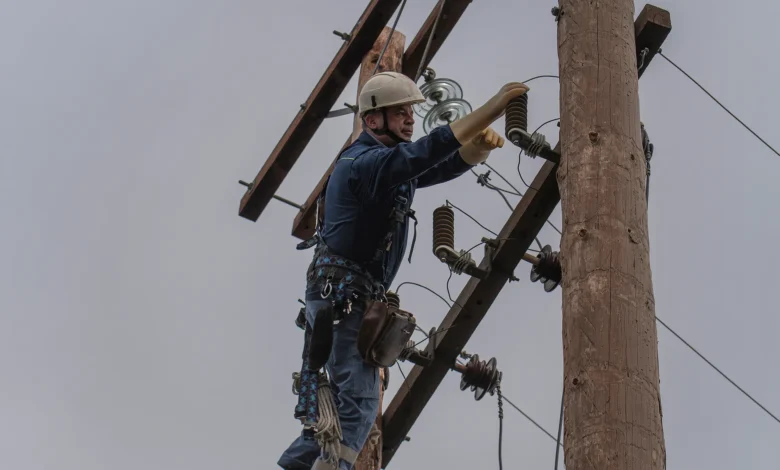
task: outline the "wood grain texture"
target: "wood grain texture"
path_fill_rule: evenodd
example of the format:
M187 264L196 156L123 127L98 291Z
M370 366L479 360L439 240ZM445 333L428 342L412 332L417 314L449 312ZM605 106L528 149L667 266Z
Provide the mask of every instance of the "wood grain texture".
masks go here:
M649 259L647 207L645 196L645 160L641 145L636 39L633 0L560 0L561 16L558 30L562 161L557 172L563 217L562 258L563 331L565 404L565 466L570 470L608 470L665 469L666 454L662 422L654 296Z

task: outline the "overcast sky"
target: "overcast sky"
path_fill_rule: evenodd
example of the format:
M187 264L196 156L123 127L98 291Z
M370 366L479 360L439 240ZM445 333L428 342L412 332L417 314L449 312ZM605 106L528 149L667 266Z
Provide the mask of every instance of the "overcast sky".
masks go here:
M331 30L349 31L365 7L366 0L207 1L7 0L0 2L0 198L4 221L0 236L0 468L18 470L192 470L273 468L279 455L301 429L292 416L291 373L299 369L301 332L293 325L311 252L297 252L290 230L296 210L273 200L256 224L236 215L244 189L236 180L252 180L342 43ZM649 219L657 314L774 413L780 415L780 314L772 298L780 284L780 249L777 244L780 160L659 56L643 76L640 87L642 118L655 145ZM769 0L656 2L671 11L674 28L663 49L775 146L779 146L776 50L780 4ZM780 426L667 332L659 327L662 400L669 470L775 469L780 458ZM432 63L439 76L456 79L475 108L505 83L558 72L553 1L474 1ZM506 286L466 348L485 357L498 357L505 395L552 432L556 433L562 377L560 289L548 294L528 280L527 263L516 272L521 282ZM442 383L389 468L496 468L498 425L495 396L475 403L472 394L458 390L459 375L452 373ZM448 270L430 254L431 211L448 198L497 231L510 211L496 194L478 186L470 173L449 184L419 192L414 205L421 223L412 267L405 263L397 279L421 282L444 294ZM325 121L280 189L278 194L302 203L350 132L349 116ZM555 443L508 406L505 412L505 468L552 468ZM402 287L402 306L414 312L425 329L438 325L447 309L440 300L420 288ZM558 116L558 81L546 79L531 83L531 127ZM411 0L398 24L409 44L436 0ZM517 186L517 152L509 145L488 160ZM485 233L456 213L456 246L468 249ZM542 162L523 159L522 172L529 182ZM560 236L547 226L539 237L557 249ZM355 102L355 79L336 103ZM451 288L456 295L467 279L456 275ZM402 384L394 368L388 396ZM546 126L544 133L555 143L557 127ZM560 226L560 210L551 219Z

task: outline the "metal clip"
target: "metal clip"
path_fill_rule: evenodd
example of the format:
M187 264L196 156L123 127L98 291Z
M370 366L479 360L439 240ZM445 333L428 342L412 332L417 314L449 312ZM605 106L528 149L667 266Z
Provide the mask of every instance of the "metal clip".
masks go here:
M321 294L320 294L323 299L327 299L329 297L332 292L332 285L329 279L326 284L321 291Z

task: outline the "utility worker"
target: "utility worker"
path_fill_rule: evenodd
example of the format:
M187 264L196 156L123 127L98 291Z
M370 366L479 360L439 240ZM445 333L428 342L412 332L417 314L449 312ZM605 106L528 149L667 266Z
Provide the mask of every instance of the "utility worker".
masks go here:
M304 423L304 430L279 459L278 464L283 469L351 469L371 430L379 409L379 369L365 362L357 349L357 337L368 300L382 298L396 276L406 250L409 219L416 221L411 206L416 189L451 181L486 159L492 149L503 146L504 138L488 127L503 114L509 101L527 92L528 87L521 83L509 83L482 106L455 122L435 129L417 141L412 142L414 121L412 104L426 101L416 84L404 74L384 72L375 75L365 84L359 96L359 111L363 124L363 132L340 156L318 202L317 232L311 241L300 243L299 249L317 246L307 273L305 320L306 333L299 400L295 415ZM322 439L315 439L317 419L316 389L320 370L324 365L328 373L341 431L336 447L321 448Z

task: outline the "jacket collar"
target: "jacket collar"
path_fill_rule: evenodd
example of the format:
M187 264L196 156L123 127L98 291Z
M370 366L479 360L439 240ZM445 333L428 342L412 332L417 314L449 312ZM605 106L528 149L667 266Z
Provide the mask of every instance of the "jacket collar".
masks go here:
M364 145L370 146L374 146L378 145L383 147L387 146L384 144L375 137L367 132L368 131L363 130L356 140L357 141Z

